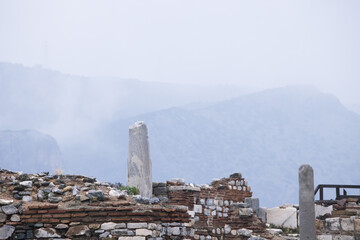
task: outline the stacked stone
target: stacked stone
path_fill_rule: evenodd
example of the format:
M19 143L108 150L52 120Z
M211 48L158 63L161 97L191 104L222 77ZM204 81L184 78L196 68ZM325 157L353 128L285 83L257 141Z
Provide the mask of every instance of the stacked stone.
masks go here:
M319 219L316 220L316 230L318 239L325 240L341 239L350 240L360 239L360 206L358 198L350 198L346 200L345 199L341 200L334 206L335 210L332 211L331 215L327 214Z
M58 205L54 204L40 205L35 205L29 206L27 211L22 209L20 214L18 209L9 202L6 202L10 204L2 207L2 211L6 211L6 218L0 229L0 239L14 238L19 239L48 238L61 238L65 237L70 238L77 237L86 239L93 237L96 239L108 237L111 238L127 239L124 237L140 237L137 239L148 239L165 236L170 239L180 236L185 237L189 237L193 236L194 232L193 228L188 224L189 218L186 208L180 207L164 208L166 207L134 205L127 207L112 207L102 208L88 207L68 209L58 209ZM19 213L18 219L14 220L14 215Z
M0 199L0 239L6 239L12 236L12 235L15 230L14 224L15 225L22 220L21 219L20 214L23 210L20 203L15 205L13 204L13 200Z
M191 217L191 221L195 229L195 239L219 239L225 235L227 239L247 239L255 234L264 234L266 225L253 214L258 210L259 203L257 199L251 198L251 189L248 185L247 181L243 178L240 173L236 173L227 178L218 179L213 181L211 185L202 185L186 184L184 180L180 179L174 179L166 183L167 189L167 195L169 199L169 204L176 205L183 205L189 208L188 212Z
M80 202L94 202L110 200L115 200L119 198L126 198L127 194L125 191L120 191L115 188L113 188L107 183L98 182L95 178L86 177L77 175L50 175L49 173L27 174L17 173L5 170L0 170L1 178L0 182L1 192L12 196L15 201L30 202L37 201L42 202L57 203L73 201Z

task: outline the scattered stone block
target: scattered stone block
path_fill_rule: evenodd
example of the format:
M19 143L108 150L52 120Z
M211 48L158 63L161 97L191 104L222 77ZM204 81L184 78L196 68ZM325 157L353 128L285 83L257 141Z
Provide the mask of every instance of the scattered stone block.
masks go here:
M279 227L286 227L294 229L298 228L297 227L297 217L296 212L297 212L296 208L292 207L282 208L276 207L274 208L267 208L266 211L266 215L267 223L272 224Z

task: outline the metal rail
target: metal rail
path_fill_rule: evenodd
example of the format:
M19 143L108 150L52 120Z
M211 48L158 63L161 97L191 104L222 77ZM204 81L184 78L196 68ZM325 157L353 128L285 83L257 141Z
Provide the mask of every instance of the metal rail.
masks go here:
M336 200L338 200L345 197L360 197L360 194L359 196L351 195L347 195L346 190L345 191L346 187L348 190L349 188L354 189L360 189L360 185L350 185L332 184L319 184L316 188L314 192L314 196L316 195L318 191L320 191L319 195L320 201L323 201L323 192L324 188L334 188L336 191ZM340 195L340 189L343 189L343 195Z

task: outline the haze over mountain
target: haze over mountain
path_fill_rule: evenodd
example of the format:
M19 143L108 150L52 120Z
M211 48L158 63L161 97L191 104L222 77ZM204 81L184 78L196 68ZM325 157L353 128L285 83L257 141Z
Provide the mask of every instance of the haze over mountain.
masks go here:
M55 139L48 135L32 130L21 130L19 131L0 131L0 168L4 168L21 170L29 172L40 172L46 170L62 170L62 159L60 150Z
M112 78L97 79L70 75L38 67L31 68L5 63L0 63L0 130L37 129L54 137L58 141L60 149L48 145L48 151L57 156L60 150L62 154L62 166L66 173L74 173L92 175L104 181L119 182L126 183L126 164L128 140L128 127L138 120L144 120L148 126L154 181L162 181L177 177L184 177L188 182L208 183L214 178L224 177L234 172L242 172L252 188L255 196L260 197L261 205L273 206L288 202L297 202L297 171L300 164L309 163L314 167L316 183L350 183L357 184L360 180L359 174L360 150L360 116L346 109L335 96L324 93L312 87L295 86L273 89L245 95L252 90L231 86L206 86L142 82L137 80ZM24 171L32 171L33 153L24 153L19 159L15 153L11 151L13 161L3 160L10 159L8 153L9 145L4 144L0 154L0 167ZM25 145L14 144L25 149L33 149L33 141L30 137ZM38 166L40 171L54 170L50 163ZM11 139L12 134L7 134L5 139ZM55 158L48 157L50 162Z
M138 120L143 120L148 124L154 181L161 181L174 177L184 177L188 182L205 183L210 182L215 177L221 178L239 170L249 182L256 196L260 197L262 205L273 206L288 202L294 203L298 201L298 181L297 177L299 165L307 163L314 167L316 184L320 183L357 184L360 180L359 170L360 154L360 116L348 110L332 95L323 93L311 87L285 87L265 91L225 101L203 108L192 110L176 108L141 115L130 119L117 121L108 127L108 134L113 135L112 142L118 141L118 156L127 156L127 126ZM120 167L125 168L125 157Z

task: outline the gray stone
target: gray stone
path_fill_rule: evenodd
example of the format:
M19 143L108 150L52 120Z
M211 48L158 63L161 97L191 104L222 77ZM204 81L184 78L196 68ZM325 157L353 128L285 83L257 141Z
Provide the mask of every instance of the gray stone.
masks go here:
M145 228L147 228L147 223L129 223L128 222L127 227L130 229Z
M104 195L102 190L91 190L87 193L90 194L92 196L96 197L99 201L103 201L104 199Z
M57 203L63 200L61 199L63 198L59 197L49 196L48 201L51 203Z
M40 228L35 230L35 237L38 238L57 238L61 237L54 228Z
M69 226L66 224L59 224L54 228L59 229L67 229Z
M240 207L239 212L240 217L249 217L253 215L253 210L250 208L241 208Z
M134 232L127 229L113 229L115 230L111 230L111 234L115 236L131 236L135 235Z
M14 214L18 212L18 209L13 205L6 205L8 206L3 206L2 209L3 212L8 215Z
M10 238L15 230L15 227L7 225L3 225L0 229L0 239L6 239Z
M338 217L334 217L336 218L327 218L325 222L326 227L328 230L335 231L339 231L340 229L340 218Z
M150 157L149 145L148 138L148 133L147 128L144 122L137 122L129 128L129 148L127 166L128 164L128 177L127 182L129 186L133 186L139 189L141 196L151 198L152 196L152 165Z
M12 204L13 202L13 200L0 199L0 206Z
M80 191L79 190L77 186L74 186L72 190L72 192L73 196L74 196L78 195Z
M23 196L22 199L23 202L32 202L32 197L30 196Z
M20 219L20 215L16 214L14 214L12 215L10 220L14 222L18 222L22 219Z
M20 186L21 185L25 187L31 188L32 186L32 181L24 181L20 182Z
M231 227L227 224L225 224L224 228L225 234L229 234L231 231Z
M152 198L151 198L149 202L151 203L149 204L158 204L160 202L159 198L155 197L154 197Z
M37 197L38 201L43 201L44 199L44 192L41 190L39 190L37 194Z
M88 227L89 226L83 225L77 225L75 226L71 226L68 230L65 235L68 237L70 237L77 236L88 235L89 231L90 231Z
M315 218L314 194L314 176L312 167L309 165L302 165L299 169L299 205L300 227L300 240L316 239Z
M252 233L252 230L249 230L244 228L242 229L237 230L237 234L241 236L250 237Z
M250 207L251 208L255 211L257 216L259 217L259 198L245 198L245 203L247 203Z
M109 236L111 234L108 232L104 232L99 235L100 240L101 238L105 238Z
M115 229L126 228L126 224L124 223L117 223L111 222L107 222L102 224L101 225L101 229L104 230L111 230Z
M5 222L7 218L7 215L3 213L0 213L0 223Z

